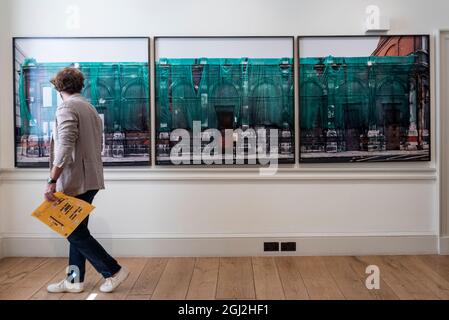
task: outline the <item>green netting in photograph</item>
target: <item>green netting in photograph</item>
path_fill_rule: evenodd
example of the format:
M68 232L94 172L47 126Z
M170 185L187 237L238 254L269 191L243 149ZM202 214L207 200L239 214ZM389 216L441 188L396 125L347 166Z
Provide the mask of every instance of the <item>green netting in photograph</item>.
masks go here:
M69 66L74 66L80 69L85 76L85 86L82 93L95 107L99 113L104 115L106 133L115 131L128 132L145 132L149 130L148 118L149 112L149 76L147 63L93 63L89 62L73 63L39 63L32 59L28 59L22 64L19 79L20 126L21 134L42 134L42 123L53 121L55 109L58 103L57 93L53 90L51 94L53 94L52 105L44 105L45 99L43 91L46 87L51 87L50 80L58 71Z
M156 65L156 89L157 129L161 132L168 132L176 128L191 129L193 121L200 121L203 129L212 128L229 128L265 126L294 128L293 81L293 60L289 58L281 59L252 59L248 58L234 59L208 58L197 59L160 59ZM232 115L231 124L221 118L223 114Z
M311 129L318 127L325 129L344 129L349 127L355 129L367 128L371 125L381 125L384 117L382 108L386 103L393 104L400 109L404 117L403 121L408 121L408 89L411 73L414 67L416 57L412 55L404 57L364 57L344 58L340 57L300 58L300 93L301 129Z

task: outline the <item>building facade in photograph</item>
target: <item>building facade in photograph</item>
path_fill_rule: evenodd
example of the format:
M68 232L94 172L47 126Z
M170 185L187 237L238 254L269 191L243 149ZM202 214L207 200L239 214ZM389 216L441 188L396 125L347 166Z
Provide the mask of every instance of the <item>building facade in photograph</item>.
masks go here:
M277 147L279 162L294 162L294 93L293 58L277 59L225 58L199 58L197 59L160 59L156 65L156 129L157 133L156 148L156 155L158 164L170 164L170 153L177 141L170 141L170 134L177 129L184 129L192 133L194 121L201 123L201 130L203 134L203 147L209 140L203 131L210 129L218 129L225 138L225 129L241 130L250 134L262 129L269 133L271 129L277 130L279 138ZM233 157L237 156L238 140L230 141L222 139L223 150L228 147L233 148ZM248 141L255 141L257 137L249 137L240 151L247 154L253 148ZM267 136L265 150L270 150L270 138Z
M22 63L18 76L18 116L16 120L16 142L17 162L18 166L39 165L47 165L49 153L50 139L53 129L56 109L62 102L58 94L53 88L49 81L58 71L67 66L78 67L86 77L84 89L82 93L96 108L104 124L103 149L103 159L106 164L122 164L126 162L136 163L140 162L148 164L150 148L149 115L149 79L147 63L39 63L32 59L27 59Z
M386 161L405 161L430 160L430 83L428 37L414 36L404 37L381 37L377 47L370 57L333 57L301 58L300 66L301 161L308 162Z

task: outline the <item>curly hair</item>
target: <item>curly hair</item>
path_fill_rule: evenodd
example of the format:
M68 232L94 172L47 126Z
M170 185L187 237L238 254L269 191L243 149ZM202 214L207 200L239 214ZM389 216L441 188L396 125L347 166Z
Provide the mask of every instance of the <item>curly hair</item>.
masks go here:
M85 78L82 72L76 68L72 67L67 67L57 73L55 77L50 81L55 87L58 92L65 92L69 94L81 93L84 86L84 82Z

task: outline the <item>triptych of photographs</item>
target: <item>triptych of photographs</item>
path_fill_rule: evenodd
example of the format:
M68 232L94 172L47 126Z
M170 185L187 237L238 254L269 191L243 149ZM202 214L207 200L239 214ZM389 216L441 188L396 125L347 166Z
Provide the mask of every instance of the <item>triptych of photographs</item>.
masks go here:
M183 164L205 164L200 160L195 162L195 150L206 150L211 141L225 152L213 155L223 164L250 164L252 154L266 154L267 150L275 150L278 164L311 163L396 162L401 161L430 161L431 131L430 62L429 35L396 35L392 36L326 36L298 37L297 53L293 37L157 37L151 49L149 37L111 38L14 38L15 140L16 167L48 167L50 141L53 130L55 110L62 101L49 80L64 67L80 68L86 79L82 95L95 107L103 121L103 162L110 166L150 166L152 146L154 142L156 165L173 165L172 155L183 139ZM155 70L150 70L150 52L153 52ZM150 118L153 98L155 119ZM237 161L242 154L246 162ZM299 155L295 150L299 140ZM153 125L155 136L150 133Z

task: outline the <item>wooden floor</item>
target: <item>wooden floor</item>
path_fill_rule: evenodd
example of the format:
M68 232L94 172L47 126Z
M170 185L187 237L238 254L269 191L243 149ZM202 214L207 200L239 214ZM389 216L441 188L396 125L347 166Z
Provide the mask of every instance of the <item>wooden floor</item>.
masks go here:
M119 259L120 263L130 270L131 274L124 284L112 294L101 293L99 289L102 279L89 264L87 273L84 294L50 294L46 292L47 284L58 281L63 278L67 259L57 258L7 258L0 260L0 299L53 299L131 299L135 300L166 299L321 299L449 299L449 256L375 256L373 257L258 257L220 258L133 258ZM380 290L368 290L365 285L366 276L365 271L368 265L378 265L381 275Z

